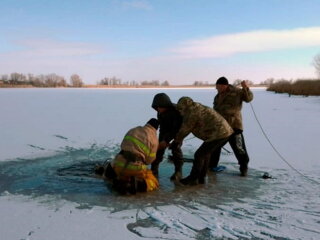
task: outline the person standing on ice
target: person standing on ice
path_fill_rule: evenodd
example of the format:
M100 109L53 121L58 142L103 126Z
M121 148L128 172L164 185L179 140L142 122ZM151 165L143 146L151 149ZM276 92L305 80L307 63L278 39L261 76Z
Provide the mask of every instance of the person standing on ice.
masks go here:
M184 138L191 133L196 137L204 141L194 154L194 159L192 169L189 176L180 180L180 183L185 185L204 184L211 155L214 150L224 145L228 140L229 136L234 132L226 120L218 113L213 109L193 101L190 97L183 97L178 100L177 107L183 118L182 126L176 135L171 145L181 146Z
M152 104L152 108L157 111L157 117L160 125L159 136L159 147L156 156L156 160L152 163L151 168L152 171L155 176L159 176L158 175L159 164L162 162L165 151L169 144L174 138L176 134L179 130L182 122L182 117L179 112L176 108L176 105L172 103L168 95L164 93L159 93L154 96ZM172 156L172 160L174 164L175 168L174 174L169 178L172 180L177 180L182 177L183 155L180 146L177 145L171 148Z
M240 166L240 172L241 176L246 176L248 169L249 157L247 152L243 135L243 128L241 111L242 107L242 102L248 102L252 101L253 97L253 93L249 88L245 80L241 82L242 89L236 87L229 84L227 78L221 76L216 82L216 88L218 92L216 96L214 97L213 108L224 117L233 129L234 132L228 141L237 159ZM209 168L212 169L217 167L220 158L221 148L224 146L221 146L214 151L211 157L210 162Z
M121 144L121 150L112 161L101 168L101 166L96 167L96 173L101 174L107 179L113 181L113 188L121 194L131 193L152 191L158 189L159 185L158 181L150 169L146 166L150 164L156 159L156 152L158 148L158 142L157 131L159 124L157 119L153 118L147 122L145 126L140 126L130 129L126 134Z

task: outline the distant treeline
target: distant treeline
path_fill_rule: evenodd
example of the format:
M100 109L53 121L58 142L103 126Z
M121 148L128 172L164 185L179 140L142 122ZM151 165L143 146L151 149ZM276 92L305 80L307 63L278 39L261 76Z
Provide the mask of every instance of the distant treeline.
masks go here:
M69 83L65 80L65 78L56 74L41 75L37 75L29 74L25 75L20 73L12 73L9 75L4 75L0 76L0 87L9 87L13 86L18 87L81 87L83 86L83 82L79 75L75 74L71 75Z
M271 83L267 89L267 91L273 91L276 93L285 93L289 94L289 96L293 95L312 96L320 96L320 80L319 80L298 79L300 80L293 81L283 80L279 80L275 82Z
M0 87L84 87L86 86L78 74L72 74L68 82L63 76L52 73L53 74L41 75L25 74L19 73L13 72L15 73L0 75ZM97 82L97 86L111 86L109 87L116 86L116 87L121 86L170 86L169 82L167 81L160 82L159 80L154 80L138 82L137 81L123 82L120 78L114 77L105 77Z
M119 78L115 77L105 77L97 83L97 85L112 86L151 86L168 86L170 85L168 81L165 81L161 83L159 80L143 81L140 83L136 81L124 82Z
M96 83L98 85L85 85L80 76L76 74L72 74L68 82L63 76L55 74L39 75L16 73L17 72L6 75L0 75L0 87L20 87L18 88L28 87L102 87L166 87L170 86L168 81L161 82L158 80L143 81L139 82L135 81L127 82L122 82L121 78L113 77L105 77ZM320 96L320 80L308 80L302 79L294 81L282 80L275 80L271 78L258 84L254 84L251 80L246 80L249 86L266 86L268 91L273 91L277 93L287 93L290 95L298 95L309 96L313 95ZM216 84L214 80L212 83L199 81L195 81L192 85L196 87L212 87ZM232 84L236 86L239 86L242 80L236 79Z
M86 85L78 74L72 74L68 82L63 76L60 76L54 73L43 75L45 74L38 75L30 74L26 74L14 72L15 73L0 75L0 87L20 87L18 88L27 87L67 87L94 87L92 86L101 87L150 87L167 87L172 85L166 80L161 82L158 80L144 80L139 82L134 80L129 82L130 81L123 81L119 78L115 77L105 77L100 80L96 82L96 85ZM191 86L200 87L212 87L216 84L214 80L212 82L204 81L195 81ZM234 85L240 85L242 80L238 79L233 82ZM257 86L251 81L247 80L248 85L253 86ZM257 85L265 85L267 81L263 82Z

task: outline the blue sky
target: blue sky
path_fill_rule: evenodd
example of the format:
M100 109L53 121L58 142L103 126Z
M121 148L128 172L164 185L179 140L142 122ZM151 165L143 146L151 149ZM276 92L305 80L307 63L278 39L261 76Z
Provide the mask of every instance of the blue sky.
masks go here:
M16 72L22 73L45 74L55 73L64 76L68 81L72 74L78 74L86 84L94 84L103 78L116 76L124 82L152 80L167 81L172 85L181 84L192 84L196 81L214 83L217 78L224 75L232 82L236 79L246 79L258 83L269 78L280 79L317 78L312 61L315 55L320 54L320 0L155 0L92 0L88 1L74 0L1 0L0 29L0 75Z

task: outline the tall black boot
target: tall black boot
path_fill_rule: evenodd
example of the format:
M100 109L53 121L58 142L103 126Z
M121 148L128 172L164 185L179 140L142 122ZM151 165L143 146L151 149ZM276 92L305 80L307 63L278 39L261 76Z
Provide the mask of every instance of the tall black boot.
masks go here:
M248 168L247 164L243 164L241 165L240 166L240 176L244 176L243 177L247 176L248 172Z
M190 173L190 175L185 178L181 179L180 182L181 183L184 185L197 185L198 183L198 175L199 175L195 169L193 167Z
M187 177L180 180L180 183L184 185L197 185L198 183L198 178L196 178L191 175L187 176Z

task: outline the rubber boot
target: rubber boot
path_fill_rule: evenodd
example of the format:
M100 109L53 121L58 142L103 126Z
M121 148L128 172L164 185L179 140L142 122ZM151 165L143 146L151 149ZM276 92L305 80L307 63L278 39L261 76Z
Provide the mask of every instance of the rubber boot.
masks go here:
M201 184L205 184L205 177L199 177L198 179L198 183Z
M241 165L240 168L240 176L244 176L243 177L247 176L248 170L248 169L247 165Z
M184 185L197 185L198 183L198 178L196 178L191 175L187 176L187 177L180 180L180 183Z
M187 176L187 177L180 180L180 183L184 185L197 185L198 183L198 175L194 169L193 167L192 169L189 176Z

